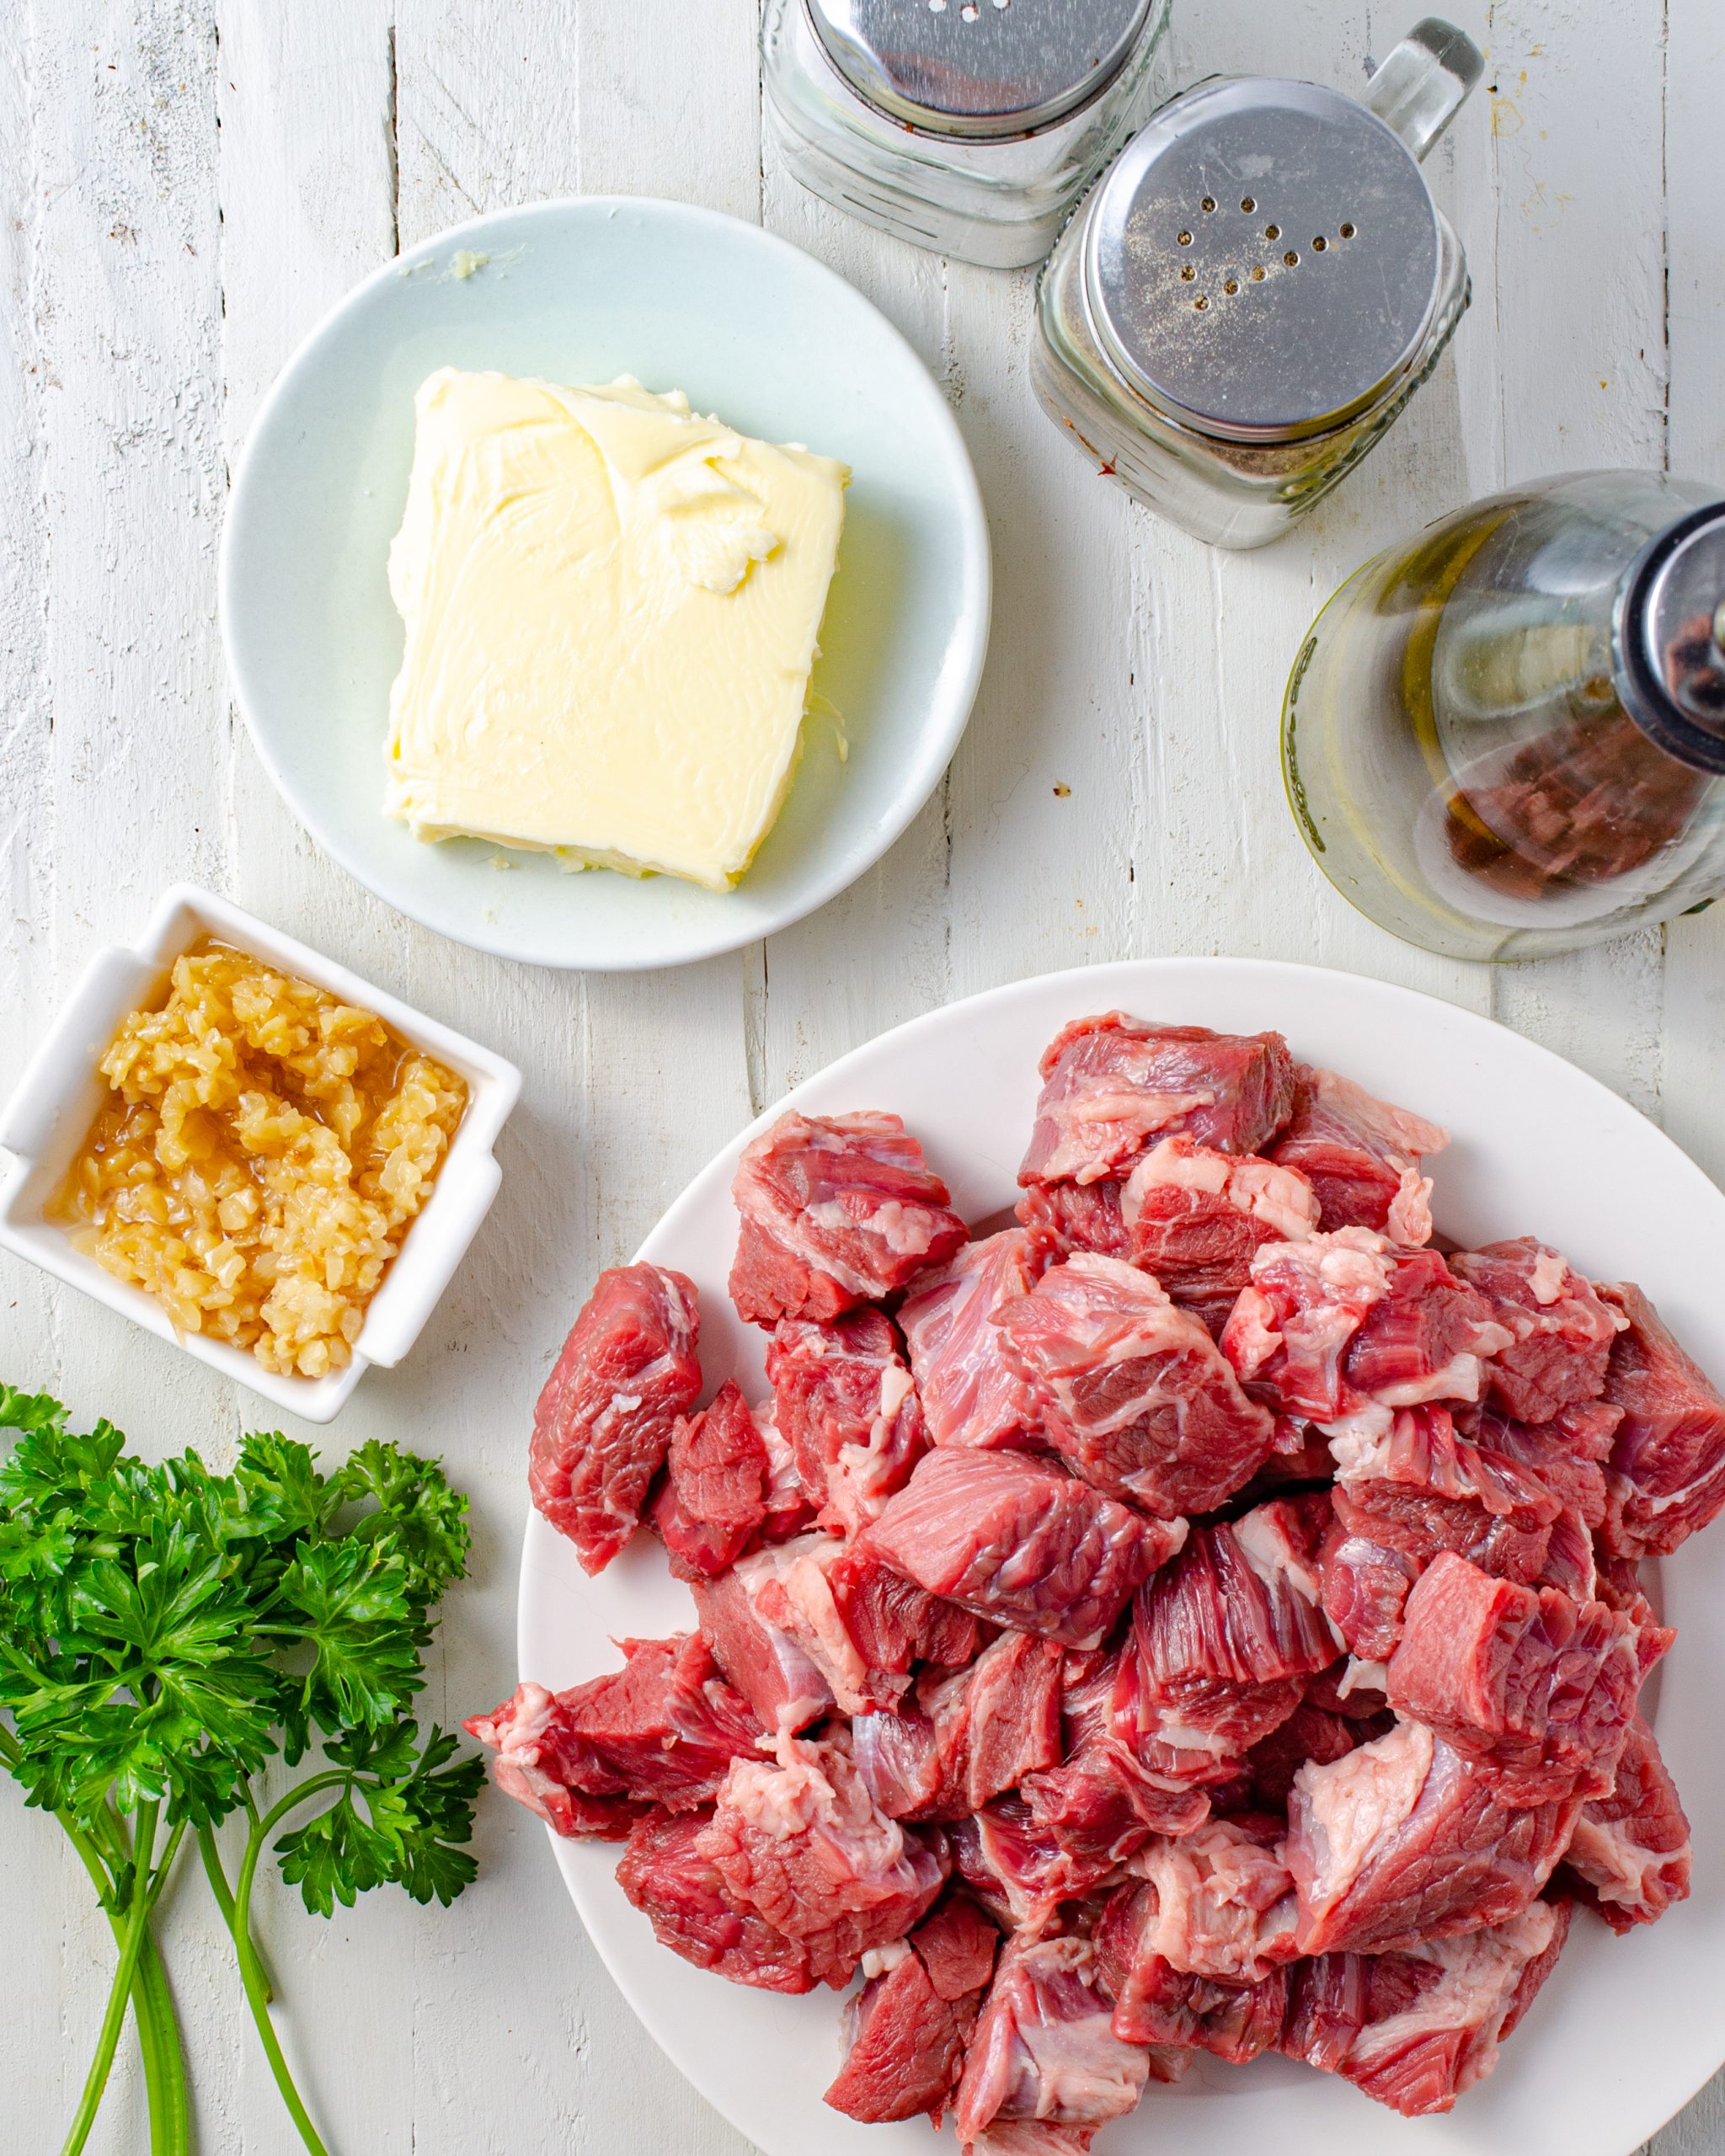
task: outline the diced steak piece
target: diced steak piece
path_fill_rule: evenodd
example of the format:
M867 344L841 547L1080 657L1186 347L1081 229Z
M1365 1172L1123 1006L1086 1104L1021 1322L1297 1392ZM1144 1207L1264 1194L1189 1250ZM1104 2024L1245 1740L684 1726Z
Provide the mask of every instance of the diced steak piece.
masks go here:
M776 1550L770 1577L764 1568L753 1571L752 1607L756 1618L795 1643L819 1673L832 1701L843 1715L859 1715L895 1705L909 1686L908 1676L871 1664L849 1628L833 1589L832 1575L845 1559L846 1547L838 1538L816 1533L797 1538Z
M1231 2063L1245 2063L1279 2047L1288 2005L1290 1971L1279 1967L1258 1983L1232 1983L1178 1971L1165 1961L1151 1959L1135 1967L1130 1999L1116 2005L1112 2026L1123 2041L1206 2052Z
M1057 1765L1061 1758L1060 1696L1062 1650L1052 1641L1010 1631L989 1646L970 1668L918 1684L913 1705L902 1712L859 1716L852 1723L852 1741L857 1767L880 1807L889 1817L921 1822L959 1820L1039 1769Z
M1276 1162L1297 1170L1308 1180L1319 1202L1324 1232L1353 1225L1381 1231L1404 1247L1422 1246L1431 1240L1430 1181L1421 1174L1422 1159L1447 1147L1450 1134L1440 1126L1377 1099L1352 1081L1325 1069L1296 1065L1292 1116L1270 1153Z
M1156 1138L1180 1131L1207 1147L1237 1155L1260 1152L1286 1120L1292 1104L1292 1061L1281 1035L1227 1036L1201 1027L1156 1025L1115 1012L1073 1022L1063 1029L1041 1058L1042 1091L1019 1182L1025 1187L1068 1181L1089 1185L1127 1166Z
M1456 1417L1457 1427L1482 1449L1513 1463L1539 1482L1565 1511L1575 1513L1590 1531L1604 1523L1607 1507L1606 1463L1622 1412L1605 1402L1563 1409L1551 1420L1535 1425L1526 1424L1490 1407L1463 1408Z
M794 1544L779 1545L746 1558L716 1580L694 1582L692 1590L700 1627L725 1676L748 1702L767 1732L795 1732L821 1718L834 1704L830 1685L801 1646L780 1625L761 1614L760 1598L803 1554Z
M965 2049L977 2009L943 2001L935 1991L925 1967L911 1945L885 1947L868 1958L886 1964L846 2005L844 2025L845 2063L823 2099L829 2106L864 2123L885 2123L927 2115L937 2126L962 2072Z
M942 1268L917 1280L899 1314L929 1435L937 1446L1017 1447L1038 1443L1039 1406L1034 1391L1008 1359L991 1318L1001 1305L1031 1289L1053 1258L1056 1248L1049 1235L1017 1228L969 1244Z
M929 1593L957 1601L980 1617L1083 1648L1101 1643L1138 1584L1184 1543L1185 1523L1152 1521L1085 1485L1016 1454L939 1448L921 1460L906 1488L889 1501L881 1518L861 1539L862 1544Z
M1211 1822L1183 1838L1154 1838L1130 1862L1140 1881L1133 1892L1118 1891L1107 1904L1096 1943L1110 1995L1124 2015L1116 2015L1117 2033L1138 2001L1140 1970L1152 1988L1159 1983L1158 1962L1180 1972L1239 1983L1256 1983L1295 1957L1294 1882L1275 1849L1283 1826L1279 1818L1251 1816Z
M728 1569L741 1556L766 1520L769 1466L766 1446L739 1388L727 1380L706 1411L692 1417L680 1417L673 1428L667 1462L667 1479L653 1508L652 1523L665 1543L674 1575L686 1581L712 1577Z
M1247 1750L1295 1712L1306 1678L1334 1662L1342 1645L1322 1610L1317 1550L1328 1522L1328 1503L1321 1495L1272 1501L1237 1519L1194 1534L1183 1554L1140 1592L1135 1606L1132 1646L1123 1659L1114 1696L1115 1732L1154 1773L1178 1780L1215 1781L1229 1774Z
M1451 1256L1450 1269L1483 1294L1495 1319L1511 1331L1513 1342L1493 1356L1488 1372L1489 1396L1506 1413L1531 1424L1548 1422L1563 1408L1597 1400L1604 1389L1610 1348L1626 1321L1563 1257L1530 1236Z
M837 1746L784 1737L777 1762L759 1758L734 1760L711 1821L700 1835L697 1849L713 1865L732 1901L805 1946L823 1978L852 1972L865 1951L903 1938L932 1904L948 1874L950 1860L938 1837L932 1844L880 1813L848 1757Z
M1487 1359L1512 1342L1477 1290L1455 1278L1436 1251L1402 1250L1368 1229L1345 1228L1301 1241L1265 1245L1253 1257L1252 1283L1240 1296L1223 1335L1222 1347L1242 1380L1249 1381L1282 1412L1331 1427L1364 1416L1381 1428L1387 1411L1437 1401L1478 1399Z
M1132 1262L1152 1273L1171 1294L1200 1299L1233 1297L1249 1283L1252 1254L1265 1242L1303 1241L1319 1227L1319 1205L1311 1187L1299 1172L1252 1155L1237 1157L1198 1145L1188 1136L1164 1138L1139 1161L1124 1187L1121 1207Z
M1615 1610L1628 1614L1638 1625L1651 1625L1658 1623L1658 1616L1642 1576L1642 1560L1616 1556L1602 1550L1596 1551L1596 1598Z
M846 2062L824 2100L834 2108L868 2124L927 2115L938 2125L962 2073L964 2056L985 1991L991 1980L999 1935L972 1903L954 1895L944 1901L904 1943L884 1947L864 1959L867 1983L846 2009Z
M1290 2002L1281 2047L1288 2055L1344 2078L1376 2100L1409 2117L1447 2112L1460 2095L1491 2073L1502 2041L1519 2020L1556 1961L1567 1933L1571 1904L1539 1902L1494 1927L1386 1954L1327 1953L1300 1963L1290 1972Z
M1131 1239L1123 1216L1124 1183L1119 1177L1107 1177L1092 1182L1065 1182L1032 1184L1015 1208L1017 1217L1025 1228L1052 1235L1063 1252L1084 1250L1125 1260L1131 1258Z
M1502 1788L1520 1803L1544 1801L1574 1789L1586 1799L1610 1793L1642 1680L1674 1636L1658 1628L1643 1629L1598 1602L1578 1604L1554 1588L1534 1589L1493 1578L1447 1552L1432 1562L1409 1596L1401 1640L1388 1665L1387 1696L1395 1710L1425 1723L1465 1758L1498 1769Z
M1245 1482L1273 1447L1274 1417L1242 1393L1232 1370L1201 1322L1178 1308L1151 1276L1118 1260L1080 1252L1049 1269L1031 1292L1004 1304L993 1318L1011 1360L1044 1400L1044 1435L1085 1481L1167 1519L1215 1508Z
M1153 2056L1143 2047L1124 2043L1112 2033L1110 2004L1096 1983L1092 1947L1082 1939L1062 1938L1008 1944L984 2004L957 2097L957 2121L960 2143L969 2145L997 2121L1037 2121L1062 2126L1095 2127L1135 2109L1150 2076Z
M963 2156L1089 2156L1097 2129L1094 2127L1060 2125L1035 2121L998 2121L974 2139L962 2144Z
M766 1514L760 1534L762 1542L773 1545L807 1533L814 1524L815 1508L808 1497L791 1443L777 1426L776 1401L771 1397L754 1407L754 1419L766 1453L767 1471L765 1499Z
M1426 1561L1352 1532L1338 1522L1322 1546L1322 1572L1323 1609L1352 1655L1367 1662L1386 1662L1400 1639L1406 1601Z
M1589 1529L1578 1514L1565 1511L1553 1524L1548 1543L1546 1561L1533 1586L1556 1588L1579 1604L1598 1600L1598 1574L1595 1552Z
M593 1768L585 1742L569 1728L554 1695L541 1686L523 1682L512 1697L488 1715L469 1718L463 1726L470 1735L494 1753L489 1769L494 1786L546 1820L558 1834L569 1838L624 1840L653 1805L619 1793L618 1780L603 1767ZM602 1784L598 1792L574 1785L575 1775Z
M997 1798L948 1829L955 1864L966 1885L1004 1929L1024 1936L1040 1936L1050 1929L1059 1908L1115 1883L1122 1876L1120 1860L1108 1848L1071 1843L1052 1828L1039 1822L1023 1797L1010 1795Z
M601 1273L537 1399L529 1458L529 1483L533 1502L551 1524L574 1542L583 1568L595 1576L608 1565L637 1529L650 1486L665 1460L676 1419L692 1406L702 1384L697 1350L700 1321L694 1284L681 1273L648 1263Z
M623 1641L626 1667L555 1695L527 1683L490 1716L474 1717L465 1725L470 1733L496 1753L492 1771L499 1786L539 1813L564 1835L627 1831L633 1818L617 1807L610 1814L582 1799L661 1804L674 1811L691 1810L711 1800L736 1755L753 1753L761 1727L745 1700L722 1678L704 1639L681 1634L665 1641Z
M1495 1575L1525 1582L1538 1578L1546 1556L1551 1530L1562 1508L1545 1486L1513 1460L1460 1438L1450 1412L1437 1406L1398 1411L1381 1434L1364 1431L1332 1440L1339 1474L1333 1498L1337 1518L1349 1532L1424 1561L1445 1550L1459 1553Z
M1302 1953L1390 1954L1504 1922L1535 1900L1567 1848L1583 1802L1578 1796L1520 1809L1501 1801L1493 1774L1475 1769L1420 1723L1402 1721L1392 1732L1328 1765L1307 1764L1295 1779L1284 1854L1300 1903L1297 1938Z
M1609 1473L1609 1510L1600 1539L1608 1552L1630 1557L1669 1554L1725 1508L1725 1399L1678 1343L1640 1289L1626 1284L1601 1289L1605 1300L1629 1321L1611 1351L1605 1398L1626 1411L1615 1438Z
M1673 1903L1686 1897L1690 1887L1691 1854L1689 1824L1650 1726L1637 1714L1618 1763L1613 1791L1584 1806L1559 1876L1564 1885L1589 1903L1615 1931L1624 1934L1637 1925L1655 1922Z
M1124 1863L1151 1833L1180 1835L1200 1827L1210 1814L1210 1796L1204 1790L1188 1785L1167 1785L1146 1771L1122 1743L1099 1738L1071 1754L1064 1763L1026 1778L1021 1790L1035 1829L1048 1837L1080 1867Z
M782 1318L830 1319L904 1287L923 1267L942 1264L967 1241L967 1230L951 1209L947 1186L927 1167L920 1145L896 1116L878 1112L814 1118L788 1112L745 1148L732 1187L742 1223L729 1291L742 1317L770 1326Z
M1361 1744L1389 1732L1390 1716L1357 1719L1314 1704L1303 1700L1290 1718L1254 1746L1246 1757L1252 1774L1254 1801L1268 1810L1285 1813L1295 1775L1308 1760L1326 1765L1346 1756Z
M822 1526L851 1535L878 1515L886 1499L905 1481L927 1441L917 1395L891 1321L877 1310L855 1311L830 1322L787 1319L777 1326L767 1353L767 1376L774 1390L776 1427L791 1449L803 1488Z
M854 1542L825 1569L827 1579L838 1614L864 1663L873 1671L906 1676L918 1662L956 1669L974 1662L981 1645L981 1629L975 1616L954 1603L931 1594L889 1566L874 1550Z
M708 1822L706 1815L676 1816L655 1810L633 1828L616 1874L629 1902L648 1916L658 1941L697 1967L740 1984L789 1994L806 1993L825 1978L841 1985L850 1972L818 1967L817 1942L790 1938L731 1897L717 1869L698 1847Z

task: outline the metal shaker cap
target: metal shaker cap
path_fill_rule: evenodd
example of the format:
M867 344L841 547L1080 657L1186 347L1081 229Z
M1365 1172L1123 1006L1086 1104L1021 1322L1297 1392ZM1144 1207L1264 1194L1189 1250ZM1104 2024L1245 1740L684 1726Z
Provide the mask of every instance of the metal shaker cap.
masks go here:
M1239 78L1190 93L1162 109L1127 147L1101 186L1089 219L1085 270L1087 294L1100 342L1128 386L1180 423L1215 436L1257 444L1295 440L1338 427L1369 406L1417 360L1440 296L1442 242L1435 207L1415 158L1397 132L1354 99L1327 88L1276 78Z
M1624 704L1644 730L1668 752L1701 769L1725 773L1725 501L1695 511L1656 536L1626 579L1616 625L1619 688Z
M1123 68L1160 0L804 0L810 21L830 60L852 89L884 116L922 133L965 139L1000 140L1024 136L1063 118L1102 92Z

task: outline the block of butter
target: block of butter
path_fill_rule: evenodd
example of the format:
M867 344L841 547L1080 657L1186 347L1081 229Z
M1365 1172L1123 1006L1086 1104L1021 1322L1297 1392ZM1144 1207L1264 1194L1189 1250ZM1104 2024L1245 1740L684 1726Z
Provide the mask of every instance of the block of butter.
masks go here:
M820 626L836 560L849 472L832 459L754 440L692 412L682 394L653 395L627 377L607 387L575 387L445 367L422 384L406 510L389 555L390 589L406 626L403 660L392 693L385 808L425 840L468 834L511 846L554 851L568 865L668 873L722 891L734 886L778 815L795 767Z

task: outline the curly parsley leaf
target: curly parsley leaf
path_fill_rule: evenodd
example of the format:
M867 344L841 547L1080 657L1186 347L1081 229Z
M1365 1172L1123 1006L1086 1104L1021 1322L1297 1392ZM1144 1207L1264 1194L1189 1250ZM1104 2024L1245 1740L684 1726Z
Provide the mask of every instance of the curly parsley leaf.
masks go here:
M333 1806L275 1844L283 1879L298 1886L308 1910L328 1917L337 1903L350 1907L359 1893L382 1883L399 1884L416 1902L449 1903L476 1875L476 1863L463 1844L469 1839L483 1769L475 1758L453 1763L456 1740L434 1726L422 1744L410 1720L379 1732L355 1732L328 1747L330 1760L351 1769L352 1776Z
M331 1478L331 1487L343 1502L375 1502L377 1509L362 1513L348 1531L354 1539L388 1546L399 1556L406 1569L409 1596L422 1610L438 1600L447 1588L464 1575L470 1544L466 1496L452 1489L439 1464L373 1439L358 1448Z

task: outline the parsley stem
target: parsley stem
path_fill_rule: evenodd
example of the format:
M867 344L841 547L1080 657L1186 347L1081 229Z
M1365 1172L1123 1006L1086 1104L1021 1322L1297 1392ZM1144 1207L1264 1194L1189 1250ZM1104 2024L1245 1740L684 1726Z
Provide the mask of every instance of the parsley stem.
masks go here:
M274 2077L286 2108L311 2156L328 2156L295 2084L270 2015L266 1980L250 1931L250 1907L257 1867L270 1833L288 1813L322 1790L348 1785L351 1778L345 1771L315 1774L290 1791L256 1822L248 1838L234 1894L234 1913L231 1927L244 1988Z
M147 1937L152 1901L148 1882L159 1808L154 1801L138 1806L135 1872L119 1959L97 2047L77 2112L62 2148L62 2156L79 2156L92 2129L109 2077L136 1974Z
M233 1893L228 1881L213 1829L207 1826L199 1829L198 1842L206 1874L230 1935L234 1932L237 1919ZM254 1940L252 1945L264 1981L264 1993L266 2004L273 2003L275 1994L271 1974L260 1949ZM248 1804L254 1822L257 1817L255 1808Z

